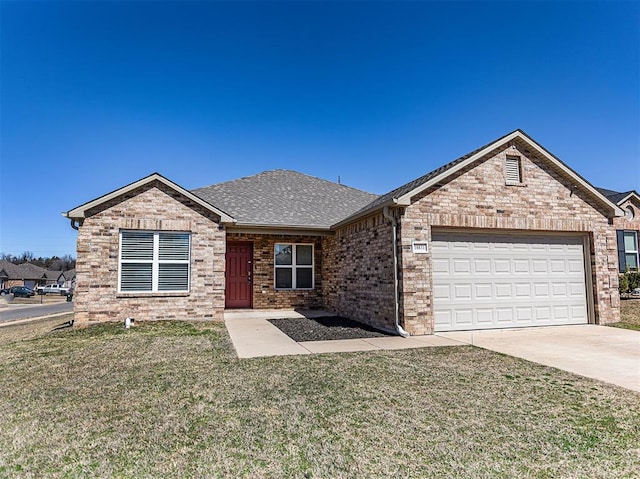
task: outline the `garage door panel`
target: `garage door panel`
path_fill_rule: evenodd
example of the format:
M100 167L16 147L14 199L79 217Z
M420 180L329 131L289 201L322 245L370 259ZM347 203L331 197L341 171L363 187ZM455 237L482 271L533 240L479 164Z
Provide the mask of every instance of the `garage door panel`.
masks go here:
M515 299L531 299L531 283L514 283L515 293Z
M476 308L476 323L478 326L487 325L491 325L493 322L494 313L493 308Z
M453 297L454 301L468 301L472 299L472 286L470 283L466 284L457 284L453 285L454 296Z
M568 288L567 289L567 284L563 282L561 283L554 282L551 286L552 296L555 297L566 297Z
M486 299L487 300L491 300L493 296L492 293L492 283L475 283L475 299L480 300Z
M436 273L449 273L450 271L449 264L449 260L447 259L440 259L434 258L432 262L433 272Z
M509 324L513 322L513 308L509 307L497 307L496 310L496 318L498 323L507 323Z
M481 259L475 258L477 259L473 259L473 274L492 274L491 267L491 261L488 259Z
M546 275L548 272L548 267L547 260L545 259L533 259L532 262L532 272L535 274L539 274Z
M512 291L511 287L511 283L496 283L495 286L495 298L502 299L513 299Z
M537 282L538 283L534 283L534 298L539 299L549 298L550 296L549 292L550 290L549 285L547 282L543 283Z
M494 260L494 272L497 274L511 274L511 267L510 260L502 259L498 259Z
M473 313L472 309L458 309L453 312L455 320L455 324L466 326L473 326Z
M453 260L453 273L455 274L464 273L469 274L471 271L471 259L462 259L458 258Z
M568 284L568 287L569 295L574 298L581 298L584 294L584 284L582 283L577 282L573 282Z
M543 235L513 235L482 233L447 233L434 231L432 241L434 304L434 314L436 331L514 327L561 324L581 324L587 322L586 289L584 267L583 238L579 236Z
M528 274L530 270L529 259L514 259L513 262L513 270L515 274Z
M567 260L568 270L569 273L576 274L582 274L583 270L583 262L579 260Z
M515 318L517 322L531 322L533 319L533 314L532 307L517 307L516 309L515 307L516 318Z
M439 284L434 286L434 298L437 302L437 300L451 300L450 284Z
M550 266L549 270L551 274L565 274L566 272L566 268L565 261L556 259L557 260L550 260L549 262L549 266Z

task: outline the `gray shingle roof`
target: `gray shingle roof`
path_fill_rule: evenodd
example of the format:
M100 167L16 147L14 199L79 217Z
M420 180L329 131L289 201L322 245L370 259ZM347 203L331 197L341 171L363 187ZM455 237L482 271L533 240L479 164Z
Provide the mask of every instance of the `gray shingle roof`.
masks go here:
M46 278L49 278L49 274L54 276L59 275L59 272L51 272L39 266L28 263L24 263L17 265L5 260L0 260L0 270L4 270L9 279L25 279L38 280Z
M327 228L351 215L376 199L377 195L336 183L289 170L270 170L259 174L192 190L191 192L211 204L228 213L236 219L238 225L283 227L292 226L315 228Z
M633 193L637 194L634 189L626 192L619 192L612 190L601 188L596 188L596 189L614 203L617 204L629 195Z

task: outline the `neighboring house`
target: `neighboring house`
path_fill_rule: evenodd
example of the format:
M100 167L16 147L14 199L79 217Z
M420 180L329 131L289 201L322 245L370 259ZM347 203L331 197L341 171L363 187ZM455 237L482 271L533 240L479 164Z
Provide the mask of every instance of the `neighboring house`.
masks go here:
M564 324L603 323L619 321L618 269L615 222L625 214L621 208L522 131L517 130L386 194L378 196L292 171L277 170L190 191L155 173L64 213L78 231L75 315L78 323L119 320L129 316L139 320L184 319L223 319L224 308L271 309L320 308L400 334L428 334L439 331Z
M24 275L22 269L17 265L5 260L0 260L0 277L1 289L5 289L14 286L24 286Z
M640 195L634 190L623 193L601 188L597 189L624 211L624 216L614 218L613 223L616 230L617 240L619 272L624 272L628 269L637 271L640 265L639 250L640 224Z
M32 289L38 286L42 286L55 283L62 284L64 279L61 280L62 271L52 271L30 263L24 263L17 265L5 260L0 260L0 280L2 284L2 289L14 286L25 286Z
M58 283L68 288L73 290L75 289L76 275L76 269L71 269L61 273L58 279Z

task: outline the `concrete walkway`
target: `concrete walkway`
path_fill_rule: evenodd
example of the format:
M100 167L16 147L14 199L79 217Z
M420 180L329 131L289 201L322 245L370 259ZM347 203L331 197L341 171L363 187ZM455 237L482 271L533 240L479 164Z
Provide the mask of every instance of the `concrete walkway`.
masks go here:
M621 386L630 390L640 391L640 332L611 327L592 325L577 325L573 326L562 326L437 333L439 337L458 341L556 368Z
M380 350L407 349L434 346L458 346L463 344L459 341L437 336L417 336L409 338L402 338L398 336L393 336L359 339L320 341L296 342L268 321L268 319L310 317L326 317L332 314L322 311L286 311L278 310L270 311L258 310L237 311L225 311L225 323L237 354L239 358L246 358L285 355L292 355Z

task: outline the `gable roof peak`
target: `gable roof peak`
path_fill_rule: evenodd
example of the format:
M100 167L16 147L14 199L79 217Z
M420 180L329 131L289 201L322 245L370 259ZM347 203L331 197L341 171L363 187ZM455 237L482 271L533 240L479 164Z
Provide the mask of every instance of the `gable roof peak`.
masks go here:
M79 220L84 218L88 210L138 188L153 182L157 181L172 189L197 204L212 212L220 217L220 221L224 223L232 223L235 221L230 215L211 204L158 173L156 172L118 189L106 194L66 212L63 212L62 215L72 220Z
M354 214L333 226L341 226L373 212L387 206L399 205L404 206L411 204L411 199L420 193L433 186L439 186L440 182L446 179L475 161L478 160L497 148L503 147L510 144L516 140L520 140L528 144L565 175L573 180L601 203L608 206L614 216L621 216L625 213L606 196L564 163L539 144L519 128L483 146L391 191L381 196Z

